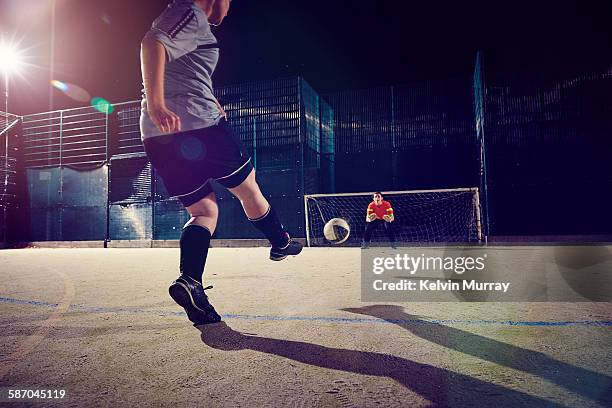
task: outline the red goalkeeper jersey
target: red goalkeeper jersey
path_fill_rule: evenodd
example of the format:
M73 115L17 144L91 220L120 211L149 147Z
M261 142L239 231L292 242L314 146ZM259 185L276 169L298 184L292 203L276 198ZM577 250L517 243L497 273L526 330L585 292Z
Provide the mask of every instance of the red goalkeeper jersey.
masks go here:
M367 212L368 217L371 213L375 213L377 219L383 219L383 215L393 215L393 210L390 203L388 201L382 200L380 205L378 205L373 201L368 205Z

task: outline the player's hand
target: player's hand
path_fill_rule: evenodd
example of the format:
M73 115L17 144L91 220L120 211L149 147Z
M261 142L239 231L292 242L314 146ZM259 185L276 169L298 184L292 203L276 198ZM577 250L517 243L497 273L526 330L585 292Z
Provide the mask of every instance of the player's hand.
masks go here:
M375 220L377 218L376 214L373 213L373 214L368 215L367 218L367 222L371 222Z
M392 216L388 215L384 215L383 218L386 222L393 222L394 218Z
M172 133L181 131L181 122L179 116L170 110L164 105L158 106L150 106L148 109L148 114L151 120L154 124L161 132L166 133Z
M218 100L215 99L215 102L218 109L222 116L227 120L227 114L226 112L221 105Z
M228 119L226 111L219 105L218 107L221 114L226 120Z

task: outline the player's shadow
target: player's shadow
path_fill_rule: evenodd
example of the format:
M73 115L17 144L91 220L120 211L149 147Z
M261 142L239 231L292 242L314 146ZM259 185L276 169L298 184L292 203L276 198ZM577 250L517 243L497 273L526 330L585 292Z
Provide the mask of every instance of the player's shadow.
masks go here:
M391 378L407 388L427 399L436 406L479 406L483 405L545 407L557 407L562 406L550 401L499 385L493 384L459 373L425 364L418 363L388 354L334 348L303 342L269 338L244 334L232 329L224 322L199 327L203 343L216 349L228 351L247 349L279 356L312 366L366 375Z
M341 310L353 313L375 317L395 324L407 330L416 336L450 349L501 365L537 376L607 406L612 406L612 377L556 360L540 352L532 351L455 328L419 319L419 317L406 313L402 307L394 305L375 305L358 308L347 308Z

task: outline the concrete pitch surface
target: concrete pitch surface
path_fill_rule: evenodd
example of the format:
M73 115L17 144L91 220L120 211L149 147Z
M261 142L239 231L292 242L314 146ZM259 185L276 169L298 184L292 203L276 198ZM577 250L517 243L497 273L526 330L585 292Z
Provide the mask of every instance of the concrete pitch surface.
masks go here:
M223 323L195 328L167 294L167 285L177 274L178 249L21 249L0 251L0 387L4 406L8 389L66 389L66 398L36 402L13 402L8 406L114 406L290 407L551 406L591 407L612 405L612 310L609 303L360 303L359 249L307 248L300 256L276 263L268 261L266 248L212 248L204 280L215 287L209 292L212 303L224 317ZM560 321L573 323L561 325L534 323Z

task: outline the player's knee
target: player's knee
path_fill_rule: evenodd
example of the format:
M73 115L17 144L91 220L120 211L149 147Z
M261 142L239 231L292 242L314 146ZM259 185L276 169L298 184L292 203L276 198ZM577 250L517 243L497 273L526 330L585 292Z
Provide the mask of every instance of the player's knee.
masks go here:
M216 197L214 193L212 193L187 208L188 213L193 217L202 217L217 218L218 214L218 205L216 201Z
M256 181L254 172L253 170L242 183L238 187L229 190L242 201L250 202L257 199L262 195L260 189Z

